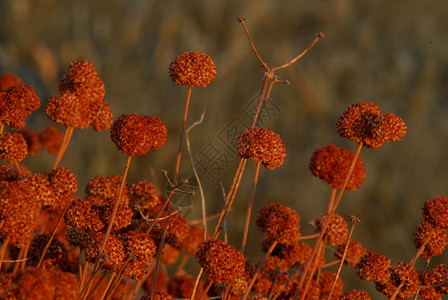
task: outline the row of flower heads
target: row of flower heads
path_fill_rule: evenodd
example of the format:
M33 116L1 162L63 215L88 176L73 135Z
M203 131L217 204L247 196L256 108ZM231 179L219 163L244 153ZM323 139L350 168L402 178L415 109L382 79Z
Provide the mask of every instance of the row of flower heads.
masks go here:
M163 240L170 247L194 255L218 293L227 288L229 294L240 295L251 291L249 284L254 277L255 269L236 248L214 237L204 241L204 229L198 226L188 226L187 220L178 214L170 214L167 202L150 182L142 181L130 185L125 182L126 176L96 177L88 182L85 199L76 199L74 195L79 186L72 171L57 166L67 146L74 128L111 129L111 138L121 152L130 158L142 155L165 144L167 136L166 125L156 116L123 115L114 122L109 105L104 100L105 88L93 65L87 61L71 62L68 72L59 83L60 94L50 98L45 107L46 116L67 128L64 137L52 128L37 134L27 129L20 132L2 132L5 125L13 129L23 129L25 118L41 105L33 89L10 74L0 80L3 89L0 95L1 116L0 158L11 163L11 167L2 164L0 178L0 234L3 240L2 259L8 243L24 250L31 242L30 253L42 258L35 264L47 266L48 272L56 272L65 284L57 287L58 281L46 283L33 279L42 285L54 284L55 293L80 296L78 279L71 273L58 269L62 263L66 246L55 237L52 242L49 235L34 235L35 225L42 208L60 211L68 228L63 232L70 247L83 249L87 261L94 266L102 256L102 269L118 270L131 279L143 279ZM356 154L334 145L326 146L313 152L310 164L311 172L333 188L355 190L363 184L366 169L358 156L361 146L376 149L388 141L400 141L406 133L406 124L394 114L382 114L376 104L363 102L349 106L339 119L336 128L338 134L360 144ZM325 232L324 239L328 244L338 246L335 252L340 259L345 252L344 262L356 266L361 279L375 281L378 290L391 297L398 288L398 296L404 298L414 295L420 285L431 286L420 290L420 295L429 295L425 299L446 294L448 289L442 285L440 273L447 272L446 267L439 266L425 273L422 280L411 264L403 263L391 266L388 258L379 254L366 251L359 242L349 238L347 222L335 212L336 202L326 214L316 220L316 232ZM281 293L282 298L297 297L301 283L285 272L294 267L303 268L310 259L313 248L301 241L300 216L293 210L279 204L270 204L257 214L257 225L265 232L263 248L272 253L260 267L258 278L252 282L255 300L274 292ZM448 201L443 196L426 201L423 211L425 219L413 234L416 248L423 248L421 256L430 257L441 254L448 240L445 231L448 227ZM253 127L243 131L238 139L237 152L244 160L249 158L271 170L282 165L287 155L281 137L269 129ZM205 53L189 52L180 55L170 64L169 73L175 84L191 87L206 87L216 77L216 68L211 58ZM307 289L309 294L322 298L329 294L346 299L368 299L365 291L350 291L342 296L342 281L331 272L322 272L319 280L313 276ZM48 149L60 149L53 170L44 174L33 174L18 164L30 153L35 153L41 144ZM36 272L34 267L27 267L16 273L10 272L10 285L6 292L17 297L31 294L29 281ZM148 284L150 292L144 298L168 299L172 297L190 297L195 279L188 277L189 288L179 288L178 294L154 289L155 285ZM320 269L326 260L320 255L315 255ZM27 257L24 251L18 259ZM338 283L336 289L331 287L334 282ZM48 254L41 255L45 247ZM165 263L170 260L165 253Z

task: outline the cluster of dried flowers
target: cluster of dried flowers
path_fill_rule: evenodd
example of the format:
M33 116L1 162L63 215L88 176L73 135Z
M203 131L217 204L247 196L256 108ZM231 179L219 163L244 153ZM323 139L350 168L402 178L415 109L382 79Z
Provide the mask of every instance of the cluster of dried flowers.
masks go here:
M420 297L426 300L437 299L448 294L448 264L430 266L429 259L442 253L448 242L448 198L439 196L423 204L423 221L416 226L413 236L417 254L411 263L401 261L393 265L387 256L366 250L359 241L350 237L358 219L352 216L349 223L335 212L345 189L354 191L362 187L366 174L366 168L359 154L362 146L376 150L387 141L400 141L408 130L403 120L394 114L382 114L376 104L363 102L349 106L337 121L336 130L338 134L359 144L358 151L354 153L334 145L323 146L312 154L309 166L311 173L332 188L333 192L327 212L309 223L317 234L304 237L301 232L301 216L293 209L277 203L268 204L256 214L256 224L264 234L261 247L265 254L259 262L252 262L244 254L244 236L241 251L220 239L220 229L237 191L232 189L212 237L208 235L205 226L192 225L172 204L171 195L162 196L154 184L145 180L132 183L125 180L131 157L145 155L149 150L163 148L167 139L167 127L157 116L131 114L123 115L114 121L108 103L104 101L105 87L92 63L84 61L70 63L68 71L59 84L59 95L51 97L46 103L45 113L48 118L67 128L65 137L53 125L37 132L25 126L25 119L41 105L33 89L25 84L15 75L8 73L0 77L0 159L4 161L0 168L0 299L147 299L204 298L243 299L372 299L364 290L344 291L343 281L339 276L341 268L350 266L356 269L360 279L374 282L377 290L390 298L401 299ZM42 149L62 157L73 128L83 129L91 126L96 130L110 129L111 140L128 159L124 175L96 176L90 179L81 194L75 174L69 170L55 166L45 173L34 173L18 163L29 156L36 155ZM257 165L253 191L254 193L261 163L269 171L282 166L286 157L286 149L280 136L269 129L254 126L241 132L235 149L242 162L234 178L241 178L246 160L250 157ZM191 87L207 87L216 78L216 67L211 57L204 53L188 52L179 55L169 66L169 75L176 84L188 86L190 98ZM191 255L202 269L197 276L183 268ZM428 260L425 270L417 270L414 265L419 256ZM176 272L167 271L166 266L177 264ZM249 206L246 225L248 229L251 205ZM335 259L327 262L329 250ZM4 131L5 126L18 131ZM331 269L336 263L340 269Z

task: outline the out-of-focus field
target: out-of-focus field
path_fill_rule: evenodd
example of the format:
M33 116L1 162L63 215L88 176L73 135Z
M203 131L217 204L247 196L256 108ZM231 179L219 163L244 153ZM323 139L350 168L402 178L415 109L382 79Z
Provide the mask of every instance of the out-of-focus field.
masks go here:
M257 49L268 64L278 66L290 60L308 46L319 31L327 35L305 57L289 68L277 73L281 80L289 80L291 85L275 84L270 100L273 105L263 119L263 126L271 128L282 137L288 151L284 166L273 171L261 170L254 212L272 201L291 206L301 215L304 233L311 233L307 223L324 213L331 191L308 171L309 158L315 149L332 143L355 151L355 144L338 136L335 131L335 121L349 104L362 101L376 102L384 112L393 112L405 120L409 131L402 142L390 142L377 150L362 150L361 155L366 165L367 175L364 185L357 192L347 192L337 212L342 216L357 215L362 221L355 229L354 237L362 242L367 249L389 255L394 263L400 260L410 261L416 251L411 240L414 227L420 220L423 201L438 196L448 195L448 29L448 1L438 0L414 1L351 1L347 0L291 1L260 0L256 1L136 1L98 0L58 1L2 0L0 4L0 73L13 72L35 88L43 103L57 92L58 81L72 60L89 60L95 65L106 86L106 96L116 119L123 113L153 114L158 116L168 125L169 137L166 146L132 162L129 182L151 178L149 168L154 168L160 187L164 189L166 182L160 174L160 169L173 170L187 89L175 85L168 76L168 66L178 53L189 51L207 52L215 61L219 75L207 89L193 89L189 124L197 120L206 107L205 121L190 132L190 140L205 190L208 214L219 212L222 202L220 182L228 189L236 167L237 158L229 146L233 125L249 124L248 112L261 87L263 72L250 47L238 17L245 17ZM110 140L108 131L98 133L89 129L76 132L61 165L74 171L81 185L95 175L109 176L123 171L126 159ZM237 196L235 208L228 222L229 240L238 245L255 165L248 161L248 168ZM48 171L52 158L41 154L23 162L36 172ZM261 232L252 224L249 244L253 261L260 257ZM27 121L30 127L37 130L50 123L40 110ZM193 174L186 151L181 169L188 176ZM354 278L345 287L367 286ZM199 200L190 218L199 218ZM348 267L344 272L351 278L354 272ZM446 263L448 255L438 259ZM208 157L213 149L215 157Z

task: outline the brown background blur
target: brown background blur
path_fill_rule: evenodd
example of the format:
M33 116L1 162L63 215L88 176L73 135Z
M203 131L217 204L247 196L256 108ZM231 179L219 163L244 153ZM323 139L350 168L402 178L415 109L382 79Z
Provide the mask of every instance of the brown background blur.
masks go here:
M367 178L360 190L346 193L337 212L345 217L352 214L363 220L355 229L354 237L362 242L367 249L389 255L394 263L400 260L410 261L416 251L411 240L415 224L421 221L421 208L424 200L448 194L448 161L446 151L448 144L448 0L353 1L348 0L290 1L261 0L257 1L146 1L88 0L68 1L46 0L0 1L0 73L13 72L35 88L43 103L57 92L58 81L72 60L89 60L95 65L106 86L106 96L116 119L123 113L153 114L158 116L168 125L169 135L166 147L132 161L129 182L150 178L149 166L154 168L159 185L164 190L166 182L160 174L160 169L173 170L187 89L175 85L168 76L168 65L180 52L191 51L207 52L215 61L219 75L207 89L193 89L189 124L198 119L206 107L205 121L189 134L194 155L199 164L211 163L200 171L206 195L208 215L219 212L222 202L220 182L228 189L238 160L225 139L233 125L248 123L248 112L261 87L263 71L252 52L238 17L244 16L259 53L269 65L278 66L288 61L308 46L318 31L326 35L309 54L289 68L277 73L281 80L289 80L292 85L275 84L271 97L271 113L264 116L263 126L271 128L282 137L287 149L287 159L282 167L272 171L262 168L256 195L254 213L272 201L291 206L301 215L304 234L312 232L306 224L325 212L331 189L311 175L307 167L313 150L332 143L355 151L355 144L338 136L335 131L335 121L349 104L362 101L376 102L384 112L394 112L407 122L408 132L403 141L396 143L389 142L377 150L362 150L361 155L366 165ZM125 158L109 139L109 131L97 133L89 129L76 132L61 165L74 171L82 187L89 178L98 175L107 176L124 171ZM229 240L239 247L242 225L255 165L250 161L238 194L234 211L228 222ZM36 172L48 171L54 159L42 153L23 162ZM249 237L250 256L254 261L261 256L259 230L252 224L252 233ZM29 126L37 130L49 124L41 110L28 119ZM193 174L185 150L182 171L187 177ZM354 278L345 287L371 287ZM206 152L215 149L215 160L206 161ZM189 219L199 218L199 200ZM346 268L342 276L354 277L352 268ZM446 255L433 262L448 262Z

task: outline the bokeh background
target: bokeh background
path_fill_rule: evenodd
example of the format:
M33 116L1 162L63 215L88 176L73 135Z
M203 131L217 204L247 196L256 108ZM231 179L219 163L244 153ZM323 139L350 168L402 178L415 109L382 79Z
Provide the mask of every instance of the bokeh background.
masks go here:
M206 108L204 122L191 131L189 137L206 196L208 214L218 213L222 204L221 183L227 190L235 173L237 159L231 146L231 131L248 123L251 108L260 90L264 72L252 52L238 17L244 17L259 53L269 65L278 66L292 59L311 43L316 33L323 32L326 36L302 59L289 68L276 73L281 80L289 80L290 85L276 84L272 92L270 110L263 117L263 126L271 128L282 137L287 149L287 158L283 166L273 171L262 169L256 194L254 213L272 201L292 207L301 215L304 234L313 232L307 224L325 212L331 190L308 171L309 158L315 149L331 143L355 151L355 144L338 136L335 131L335 121L349 104L362 101L376 102L384 112L393 112L405 120L409 131L402 142L390 142L377 150L362 149L361 156L367 167L366 181L359 191L345 193L338 211L341 216L355 215L363 221L355 228L354 237L362 242L367 249L389 255L393 262L410 261L416 252L412 240L413 227L421 220L421 208L424 200L448 194L448 54L448 2L443 0L352 1L348 0L286 1L263 0L253 1L222 0L158 1L79 0L75 1L40 0L0 0L0 73L13 72L35 88L43 103L57 92L58 82L72 60L89 60L95 65L106 86L106 96L116 119L123 113L153 114L158 116L168 125L169 137L166 146L132 162L129 181L151 180L150 167L154 170L156 181L163 193L167 184L159 170L173 171L187 89L175 85L168 76L168 65L180 52L191 51L207 52L214 60L219 74L208 88L193 90L188 125L197 120ZM76 131L61 165L72 170L82 185L95 175L108 176L123 172L125 158L110 141L108 132L88 130ZM250 161L227 226L230 243L238 246L255 164ZM261 257L260 243L262 234L252 222L248 256L255 261ZM51 167L53 158L42 153L25 161L32 171L45 172ZM347 289L353 287L371 289L373 285L360 282L349 267L343 271ZM36 131L51 123L40 110L29 118L28 125ZM188 154L185 150L181 171L196 186ZM191 199L195 207L188 219L198 219L200 215L199 200ZM447 254L434 260L447 262ZM187 206L190 199L183 199L180 206Z

